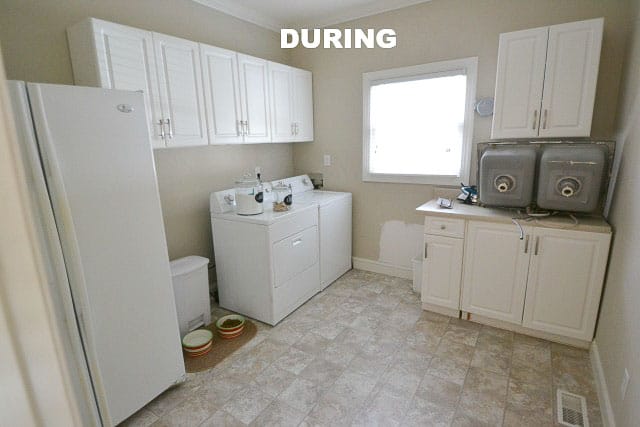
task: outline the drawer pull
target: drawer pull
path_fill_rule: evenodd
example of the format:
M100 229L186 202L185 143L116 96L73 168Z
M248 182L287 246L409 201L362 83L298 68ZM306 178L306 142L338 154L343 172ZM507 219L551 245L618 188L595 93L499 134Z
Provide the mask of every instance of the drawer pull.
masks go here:
M297 238L299 239L295 239L292 243L292 247L293 245L294 247L302 243L302 238Z
M526 237L525 242L524 253L527 254L528 252L529 245L530 235L527 234Z
M428 251L428 244L429 243L425 242L424 247L424 258L427 259Z
M537 236L535 242L535 244L534 255L538 256L539 246L539 236Z

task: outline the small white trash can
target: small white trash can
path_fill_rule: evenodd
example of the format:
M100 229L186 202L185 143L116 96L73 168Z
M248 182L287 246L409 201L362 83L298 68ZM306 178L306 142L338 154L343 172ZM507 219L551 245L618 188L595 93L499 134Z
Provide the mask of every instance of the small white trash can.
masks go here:
M173 286L180 332L181 338L191 331L199 327L208 325L211 321L211 312L209 294L208 265L209 259L197 256L188 256L170 262Z

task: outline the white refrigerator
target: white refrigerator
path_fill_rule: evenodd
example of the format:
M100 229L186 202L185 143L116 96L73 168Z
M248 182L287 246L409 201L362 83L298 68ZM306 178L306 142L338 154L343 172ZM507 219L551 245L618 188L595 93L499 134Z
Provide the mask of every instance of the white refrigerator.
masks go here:
M133 92L71 86L9 82L18 134L41 247L58 317L66 327L70 358L76 365L75 382L96 403L91 411L105 425L117 425L173 384L184 380L185 374L160 201L142 94Z

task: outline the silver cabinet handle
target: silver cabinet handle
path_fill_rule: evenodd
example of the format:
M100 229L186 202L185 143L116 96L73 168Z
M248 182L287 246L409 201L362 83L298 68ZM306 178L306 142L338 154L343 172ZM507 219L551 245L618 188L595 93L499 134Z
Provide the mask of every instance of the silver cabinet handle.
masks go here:
M538 111L537 108L535 111L534 109L533 119L533 123L532 128L534 131L537 127Z
M524 252L526 255L528 252L529 245L530 235L527 234L525 239L525 243Z
M298 135L299 131L299 127L298 123L294 123L295 135Z
M424 258L427 259L428 255L428 244L429 243L425 242L424 247Z
M167 118L166 121L167 127L168 125L168 131L169 129L168 135L169 139L172 139L174 135L173 133L173 129L170 118Z
M159 125L160 129L159 136L161 139L165 139L165 138L164 121L163 119L159 119L157 124Z
M302 243L302 238L299 238L297 239L292 242L292 246L296 246Z
M542 128L545 129L547 128L547 121L548 111L549 110L545 109L543 115L543 119Z
M243 133L244 135L248 135L249 134L248 121L243 121Z
M291 135L295 135L295 123L292 122L291 125Z
M236 123L236 130L237 136L241 136L242 135L241 126L242 121L237 120Z
M539 246L539 236L537 236L536 239L535 244L534 255L538 256Z

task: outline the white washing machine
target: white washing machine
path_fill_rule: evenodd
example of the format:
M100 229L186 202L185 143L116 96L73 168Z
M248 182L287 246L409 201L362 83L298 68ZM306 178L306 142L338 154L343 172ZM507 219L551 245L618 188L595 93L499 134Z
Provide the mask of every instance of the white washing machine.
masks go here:
M347 192L341 192L314 190L311 180L307 175L302 175L271 182L273 186L280 185L291 186L293 197L293 207L314 204L318 206L320 254L320 290L324 289L352 268L352 194Z
M210 209L220 306L272 325L276 324L319 291L320 287L320 278L318 220L318 205L314 203L295 203L288 212L274 212L272 208L272 194L270 184L265 184L264 213L250 216L236 215L233 189L212 193L210 197Z

